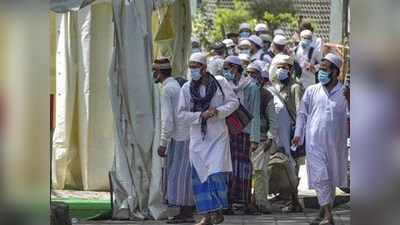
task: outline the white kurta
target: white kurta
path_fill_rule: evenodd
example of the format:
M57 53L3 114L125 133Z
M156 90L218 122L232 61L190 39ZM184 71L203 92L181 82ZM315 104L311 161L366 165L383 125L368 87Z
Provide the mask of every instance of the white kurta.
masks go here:
M162 87L163 85L161 96L161 111L162 109L161 118L161 132L160 145L166 147L169 143L172 138L177 141L184 141L189 139L189 126L181 121L177 119L178 111L178 107L180 92L181 87L177 81L173 77L169 77L163 82Z
M178 119L189 125L190 123L190 144L189 148L190 152L190 160L199 177L201 182L205 182L210 175L221 172L232 172L232 165L229 141L229 136L228 129L224 119L237 109L239 105L239 102L231 87L231 86L225 78L221 76L215 76L224 91L225 98L219 88L211 100L210 107L216 107L218 111L218 115L207 120L207 132L204 141L201 132L201 121L200 116L201 112L191 112L192 104L193 106L190 93L190 82L185 83L181 90L178 111L179 109ZM205 97L205 85L200 85L200 94Z
M306 90L301 103L297 118L297 125L295 135L303 138L305 134L306 142L306 152L307 168L309 183L309 188L317 190L320 205L325 205L332 202L331 196L333 191L333 187L347 187L347 182L346 175L348 151L346 146L347 142L347 114L348 104L343 94L344 86L339 83L329 94L325 87L319 83L311 86Z
M250 76L246 76L248 77L242 75L239 80L238 85L236 85L232 82L234 81L228 81L228 82L231 86L234 92L240 100L240 102L242 102L243 104L244 98L244 91L245 87L250 84L251 81Z
M315 74L312 72L306 69L306 64L311 64L315 66L316 64L316 70L318 70L318 64L320 63L322 56L320 51L315 46L311 45L314 49L310 60L308 57L310 49L311 48L303 48L299 43L299 45L296 52L295 53L295 58L296 60L299 64L302 69L302 73L300 79L300 81L304 88L305 89L310 86L310 85L315 84Z

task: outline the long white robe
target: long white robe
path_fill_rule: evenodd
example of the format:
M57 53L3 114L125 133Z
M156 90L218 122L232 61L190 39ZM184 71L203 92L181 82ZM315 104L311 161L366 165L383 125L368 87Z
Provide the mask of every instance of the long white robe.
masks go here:
M210 107L216 107L218 111L218 115L207 120L207 132L204 141L201 132L201 121L200 116L201 112L191 112L192 104L190 90L190 82L185 83L181 90L178 111L178 119L190 125L190 144L189 148L190 154L190 160L198 175L202 183L206 181L208 176L221 172L232 172L232 165L229 141L229 136L228 129L224 119L237 109L239 105L239 102L231 86L225 78L221 76L216 76L217 81L219 82L224 92L225 98L219 88L211 100ZM205 97L205 85L200 85L200 94Z
M322 84L318 83L307 88L301 102L298 114L295 135L303 138L306 137L306 156L309 187L316 190L317 192L320 205L324 205L332 203L332 199L333 187L347 187L347 182L346 175L348 151L347 150L347 118L348 104L343 94L343 85L338 83L329 94L327 90Z

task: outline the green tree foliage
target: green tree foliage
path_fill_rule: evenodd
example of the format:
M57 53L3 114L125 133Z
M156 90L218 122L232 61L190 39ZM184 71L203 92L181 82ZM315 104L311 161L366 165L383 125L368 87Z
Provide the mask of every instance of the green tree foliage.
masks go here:
M297 20L294 14L294 9L292 0L256 0L248 1L249 3L245 4L239 0L235 0L233 9L219 8L216 9L215 14L214 21L207 17L205 7L206 1L203 2L193 19L193 35L199 38L203 47L208 48L217 41L222 41L227 33L232 32L238 32L239 26L240 24L245 22L250 24L253 29L256 24L262 22L267 24L271 33L275 29L281 27L287 27L293 30L297 28Z
M255 19L260 20L264 19L264 16L265 12L272 13L270 14L276 15L284 13L288 13L294 15L295 11L293 3L293 0L251 0L248 5L248 9L251 14Z
M267 12L265 12L263 19L267 24L270 31L272 31L283 26L293 31L293 30L297 29L298 23L297 19L296 18L293 14L287 13L275 14Z

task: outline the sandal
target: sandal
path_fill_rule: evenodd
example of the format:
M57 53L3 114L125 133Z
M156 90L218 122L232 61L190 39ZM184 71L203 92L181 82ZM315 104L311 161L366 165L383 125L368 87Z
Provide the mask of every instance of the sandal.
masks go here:
M297 204L290 204L289 206L282 208L282 212L287 213L298 213L303 212L303 209L301 205Z
M172 217L172 218L167 220L166 223L169 224L173 224L190 223L194 223L195 221L193 217L182 217L178 215L179 216Z
M334 225L334 223L333 219L324 219L318 224L321 225Z
M210 221L212 220L207 220L206 218L202 218L200 222L195 225L212 225L214 224Z
M213 225L214 224L219 224L223 222L224 220L224 215L221 213L215 213L217 214L213 215L211 219Z

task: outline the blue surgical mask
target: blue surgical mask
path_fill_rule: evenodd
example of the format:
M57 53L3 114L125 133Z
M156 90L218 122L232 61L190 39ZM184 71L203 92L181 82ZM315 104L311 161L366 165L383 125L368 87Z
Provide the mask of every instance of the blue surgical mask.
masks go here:
M199 48L192 48L192 53L202 52L201 51L201 49Z
M242 32L240 32L240 37L245 38L249 37L250 36L250 32L244 31Z
M311 40L307 39L303 39L300 43L303 48L308 48L311 44Z
M228 69L224 69L223 72L224 77L229 81L233 81L235 78L234 74L229 70Z
M191 75L192 80L195 80L196 81L200 79L201 77L201 71L200 73L201 69L199 68L192 68L190 69Z
M286 79L289 77L288 73L289 75L289 71L286 69L280 68L279 67L276 71L277 78L281 81Z
M328 84L331 80L331 74L323 70L319 70L318 75L318 79L321 84L324 85Z

